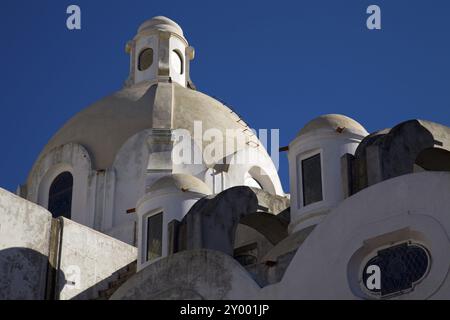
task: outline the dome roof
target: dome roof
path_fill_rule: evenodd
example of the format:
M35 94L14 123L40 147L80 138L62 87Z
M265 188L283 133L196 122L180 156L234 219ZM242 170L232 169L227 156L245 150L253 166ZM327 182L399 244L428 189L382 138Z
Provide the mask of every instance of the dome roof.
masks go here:
M148 20L141 24L141 25L138 30L138 34L144 32L148 30L157 29L157 30L166 31L172 32L181 35L179 36L183 36L183 31L182 29L177 23L170 19L166 17L162 16L157 16L150 19Z
M200 92L185 88L175 83L154 84L147 82L142 82L133 86L125 88L95 103L77 114L64 125L52 138L41 153L40 158L53 149L69 143L77 143L83 146L89 152L94 169L106 169L112 167L117 153L125 142L134 135L144 130L153 128L153 123L164 117L168 106L172 107L172 121L168 125L175 129L187 129L194 138L194 121L201 121L203 130L214 128L218 129L225 133L227 129L236 129L243 133L249 127L233 111L218 101ZM258 143L258 138L254 134L249 140ZM203 143L204 148L208 145Z
M180 192L178 191L187 192L199 193L201 194L208 195L212 193L210 189L204 182L197 178L193 176L184 174L172 174L161 178L154 182L147 191L147 193L151 193L159 190L168 189L174 192Z
M299 132L296 137L302 136L316 131L326 130L324 131L332 131L336 132L339 128L344 129L344 132L349 132L361 135L365 137L368 133L362 125L353 119L343 115L337 114L326 114L328 115L323 115L316 118L307 123Z

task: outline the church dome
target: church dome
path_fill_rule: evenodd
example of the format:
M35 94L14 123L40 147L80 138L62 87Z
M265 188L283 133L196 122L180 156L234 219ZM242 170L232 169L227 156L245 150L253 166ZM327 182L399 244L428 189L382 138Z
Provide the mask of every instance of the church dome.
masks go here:
M365 136L369 133L366 130L361 124L349 117L343 115L337 114L326 114L328 115L323 115L316 118L307 123L299 132L297 135L297 137L306 135L315 132L322 131L326 131L335 132L338 130L343 130L343 132L349 132L360 135Z
M157 84L145 82L125 88L95 103L77 114L71 119L55 134L42 151L41 156L45 155L53 149L69 143L77 143L85 147L89 153L95 169L106 169L112 167L116 155L123 144L134 135L146 129L154 129L154 122L163 117L168 106L172 106L172 121L171 128L176 129L187 129L194 138L194 121L201 121L203 131L212 128L218 129L225 133L227 129L236 129L243 133L249 127L231 109L215 99L197 91L183 87L175 83L167 84ZM256 136L246 138L259 144ZM171 101L167 98L172 97Z
M208 195L212 193L210 189L204 182L197 178L193 176L184 174L173 174L161 178L153 183L147 191L147 193L155 192L161 190L165 190L175 192L187 192L198 193Z
M135 55L132 61L132 81L119 91L91 105L74 116L54 135L45 147L39 158L43 157L54 149L70 143L79 144L87 150L94 170L105 170L112 167L120 148L134 135L147 129L186 129L194 140L197 136L194 132L195 123L201 123L203 132L209 129L219 129L228 140L225 132L229 130L236 130L247 140L249 144L259 146L259 141L244 121L229 108L217 100L187 86L189 70L186 57L177 55L187 50L186 44L179 42L175 39L169 40L164 37L156 41L162 34L152 34L154 30L160 31L165 30L182 36L183 32L178 24L166 17L158 16L143 23L139 28L138 35L149 31L150 35L145 36L146 41L142 41L130 44L134 49L130 50ZM136 54L144 52L153 53L153 60L150 54L148 64L153 66L141 72L133 61L138 60ZM156 61L176 61L178 56L178 63L186 62L182 65L170 65L170 70L163 69L157 70L162 64ZM148 50L147 46L151 43L160 41L160 49ZM167 42L164 50L160 50L163 40ZM208 144L196 141L200 145L205 148ZM182 75L175 74L175 70L182 71ZM237 146L230 154L239 151ZM145 43L144 47L139 47L141 42ZM162 72L167 75L159 77ZM176 47L170 47L175 43Z
M273 193L284 194L274 163L264 146L248 125L233 111L223 103L196 90L190 77L190 62L194 57L194 48L190 46L178 24L165 17L156 17L143 23L134 37L126 43L126 51L129 55L130 66L127 80L121 89L99 100L76 114L63 125L47 143L34 163L25 183L20 189L20 193L29 200L48 207L50 197L55 198L51 187L61 174L70 174L72 180L65 204L71 202L70 213L73 220L129 243L135 243L135 217L124 214L134 207L137 213L147 213L156 208L163 207L167 218L181 219L199 198L245 183L246 175L258 168L267 174L262 186L268 185ZM222 159L227 159L231 162L223 164Z

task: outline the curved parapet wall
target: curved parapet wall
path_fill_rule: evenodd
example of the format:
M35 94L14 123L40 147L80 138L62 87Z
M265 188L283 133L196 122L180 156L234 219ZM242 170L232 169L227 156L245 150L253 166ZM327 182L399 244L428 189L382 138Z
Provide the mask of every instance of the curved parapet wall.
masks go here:
M364 139L359 145L351 162L352 171L352 175L351 179L352 183L350 194L354 194L367 187L388 179L422 170L439 171L450 171L450 166L447 161L450 157L450 128L436 123L420 120L410 120L401 123L392 128L379 131L371 134ZM425 153L431 150L437 151L439 153Z
M179 228L186 231L178 239L178 246L179 250L190 250L203 248L220 251L232 256L234 250L236 230L240 222L256 230L262 234L272 243L276 243L287 237L287 231L288 221L284 214L279 217L268 209L277 210L285 209L288 205L287 201L283 201L281 197L275 196L261 190L257 190L243 186L228 189L212 198L203 198L195 204L181 222ZM273 207L266 204L272 199ZM266 207L260 204L264 204L268 207Z
M116 291L110 300L139 300L186 299L193 300L206 299L211 300L234 299L253 299L258 296L259 287L241 265L231 257L223 253L210 250L194 250L181 252L158 261L150 265L135 275Z

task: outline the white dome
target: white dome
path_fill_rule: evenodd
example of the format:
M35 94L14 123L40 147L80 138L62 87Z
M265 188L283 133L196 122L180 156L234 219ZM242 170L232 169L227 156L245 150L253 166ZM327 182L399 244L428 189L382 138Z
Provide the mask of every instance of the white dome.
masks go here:
M79 143L84 146L90 154L95 169L104 169L112 167L116 154L124 143L135 134L143 130L153 128L153 119L160 116L153 110L166 101L165 88L146 82L144 82L122 90L102 99L78 113L63 126L52 138L41 153L40 158L55 148L73 142ZM243 132L247 127L231 110L220 102L198 91L187 89L173 82L171 92L173 96L173 119L172 128L177 129L186 129L194 136L194 121L202 121L204 131L213 128L217 128L225 133L227 129L235 129ZM258 143L257 136L247 138L251 141Z
M138 33L142 33L146 31L155 29L157 30L164 31L168 31L179 35L183 37L183 31L182 29L177 23L170 19L166 17L162 16L156 16L151 19L146 21L142 23L138 30Z
M349 132L365 136L369 134L364 127L359 123L351 118L343 115L337 114L326 114L328 115L323 115L316 118L307 123L299 132L297 135L297 137L305 135L313 132L320 131L331 131L344 130L341 132Z

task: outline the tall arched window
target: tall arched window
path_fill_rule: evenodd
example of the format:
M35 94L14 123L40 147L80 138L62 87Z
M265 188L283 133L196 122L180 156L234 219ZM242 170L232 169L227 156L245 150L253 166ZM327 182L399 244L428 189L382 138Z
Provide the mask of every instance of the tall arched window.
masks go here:
M174 69L177 73L181 75L184 73L183 60L181 53L177 50L173 50L171 53L171 64L172 64Z
M69 172L63 172L55 178L50 187L49 194L48 209L52 214L54 218L62 216L68 219L72 218L71 217L72 196L73 186L73 175Z

